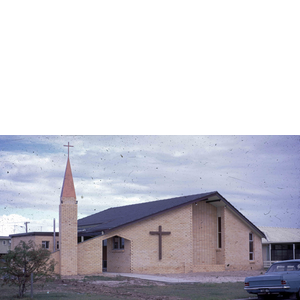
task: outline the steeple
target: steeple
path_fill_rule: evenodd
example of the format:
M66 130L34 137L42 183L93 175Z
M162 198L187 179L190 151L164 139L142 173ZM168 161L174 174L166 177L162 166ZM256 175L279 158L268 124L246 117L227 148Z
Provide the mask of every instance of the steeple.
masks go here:
M59 209L59 227L60 269L60 275L77 275L77 245L78 241L77 218L77 204L75 191L73 179L69 157L69 148L74 146L66 145L68 148L68 156L64 179L61 194Z
M67 147L68 147L68 156L66 168L65 173L62 190L61 193L61 198L67 198L71 197L76 199L76 195L74 185L73 179L70 162L69 157L69 147L73 147L74 146L70 146L68 142L68 145L63 145Z
M72 173L70 163L69 157L68 157L63 184L62 190L61 193L61 198L67 198L71 197L76 199L76 195L74 185Z

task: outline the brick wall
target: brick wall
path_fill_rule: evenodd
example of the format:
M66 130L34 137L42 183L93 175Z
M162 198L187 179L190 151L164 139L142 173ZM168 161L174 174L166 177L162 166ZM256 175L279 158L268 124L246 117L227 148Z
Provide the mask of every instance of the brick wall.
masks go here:
M51 254L51 259L54 259L56 264L55 263L55 267L54 272L57 274L59 274L60 270L60 255L59 251L57 251L52 253Z
M49 241L49 248L48 250L53 253L51 253L50 260L54 259L56 263L54 272L57 274L59 274L60 270L60 262L59 251L53 252L53 236L48 236L50 235L45 236L33 235L32 236L14 237L11 239L12 243L11 244L11 248L12 250L18 245L20 241L23 241L27 243L31 240L38 246L40 246L42 245L42 241ZM56 235L56 241L58 237Z
M224 211L225 225L225 240L224 244L225 248L225 264L227 270L259 270L263 268L262 253L262 245L261 238L254 232L231 211L225 207ZM249 260L249 233L252 232L254 241L254 260L252 261Z
M107 240L107 248L110 249L109 254L107 258L107 267L108 265L107 271L110 272L115 272L130 273L131 271L131 241L127 239L125 239L124 244L124 249L118 249L120 250L113 249L113 237Z
M59 207L59 231L60 229L59 237L60 259L60 275L64 276L67 275L77 275L77 209L76 198L62 198L61 203Z
M170 211L112 231L105 235L91 239L77 245L77 222L74 217L77 213L77 205L60 205L60 216L65 217L60 219L60 231L64 239L60 240L61 250L51 254L57 262L62 262L61 266L56 266L62 275L73 275L78 274L84 275L102 273L102 240L107 238L107 268L108 272L133 273L175 273L235 270L259 270L263 267L261 238L255 232L251 231L250 227L229 209L222 207L216 207L202 201L181 207ZM21 239L27 241L32 238L37 245L45 240L49 240L50 244L49 250L52 251L53 247L52 242L54 237L46 236L31 236L27 237L12 238L12 250ZM157 231L160 225L163 231L170 231L172 234L162 236L162 260L158 256L158 236L149 234L150 231ZM112 239L115 235L125 238L125 249L113 250ZM222 247L218 249L217 234L217 217L221 215L222 225ZM254 248L254 261L249 260L249 232L253 232Z
M192 204L193 206L193 263L195 266L202 265L215 265L217 260L216 256L217 242L217 208L203 201Z
M113 272L117 270L111 262L113 258L118 261L118 265L120 269L125 269L134 273L171 273L188 272L192 270L192 207L188 205L181 208L175 209L164 214L155 216L111 232L104 237L109 238L117 235L128 240L127 244L123 252L113 252L112 247L108 239L108 271ZM171 231L171 235L164 235L162 238L162 259L159 261L158 248L158 235L150 235L149 231L158 231L158 226L162 226L162 231ZM130 271L128 268L130 262ZM132 255L130 259L130 251Z
M108 272L162 273L198 272L213 271L236 270L262 269L261 243L261 238L253 232L255 257L254 261L249 261L249 233L252 230L238 217L234 213L223 207L216 207L210 204L203 202L198 202L168 212L113 231L103 237L108 239L107 249L108 253ZM160 224L163 231L171 231L171 235L166 235L162 237L162 260L158 259L158 236L149 234L149 231L157 231ZM109 239L115 235L127 239L124 250L116 251L112 251L112 241ZM221 216L222 238L222 247L218 249L217 218Z
M97 274L102 273L102 241L101 237L97 238L90 239L78 244L77 249L78 247L78 274L80 275L84 275Z
M38 246L42 245L43 240L44 241L48 241L49 242L49 246L48 250L52 252L53 252L53 236L45 235L46 236L33 235L32 236L28 236L14 237L11 239L11 248L12 250L17 246L20 241L23 241L27 243L30 239L31 240ZM56 241L58 239L57 235L56 237Z

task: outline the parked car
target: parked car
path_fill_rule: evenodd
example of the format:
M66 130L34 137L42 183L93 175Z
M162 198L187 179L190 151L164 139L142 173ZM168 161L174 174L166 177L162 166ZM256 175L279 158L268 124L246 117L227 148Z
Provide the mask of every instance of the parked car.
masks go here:
M259 299L264 299L272 295L283 295L284 297L288 297L296 295L296 299L300 299L300 259L296 260L288 260L275 263L270 267L264 275L249 277L245 277L245 285L244 289L251 294L257 294Z

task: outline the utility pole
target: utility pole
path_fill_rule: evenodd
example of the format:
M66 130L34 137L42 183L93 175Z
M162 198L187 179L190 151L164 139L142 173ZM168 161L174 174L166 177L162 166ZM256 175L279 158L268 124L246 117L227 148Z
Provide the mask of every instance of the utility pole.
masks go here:
M55 217L53 220L53 252L57 251L56 250L56 237L55 222Z
M27 224L31 222L26 222L24 223L26 227L26 234L28 231Z

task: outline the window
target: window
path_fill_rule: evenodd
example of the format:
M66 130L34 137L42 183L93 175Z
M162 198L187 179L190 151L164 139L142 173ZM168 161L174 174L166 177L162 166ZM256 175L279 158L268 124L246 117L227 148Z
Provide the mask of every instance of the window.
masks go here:
M288 262L290 263L275 263L271 266L267 272L278 272L295 271L299 271L300 269L300 264L298 262L294 263L292 262Z
M4 245L6 245L6 241L4 239L3 244Z
M252 260L250 261L254 260L254 253L253 248L254 250L253 243L253 234L251 233L249 233L249 260Z
M271 254L272 260L276 260L277 261L293 259L293 244L272 244L271 247Z
M49 241L42 241L42 248L49 249Z
M218 217L218 248L222 248L222 232L221 221L221 217Z
M300 259L300 244L295 244L295 259Z
M56 245L56 249L59 250L59 241L57 241Z
M124 238L123 238L116 236L114 237L113 238L113 249L122 249L120 250L124 249Z

